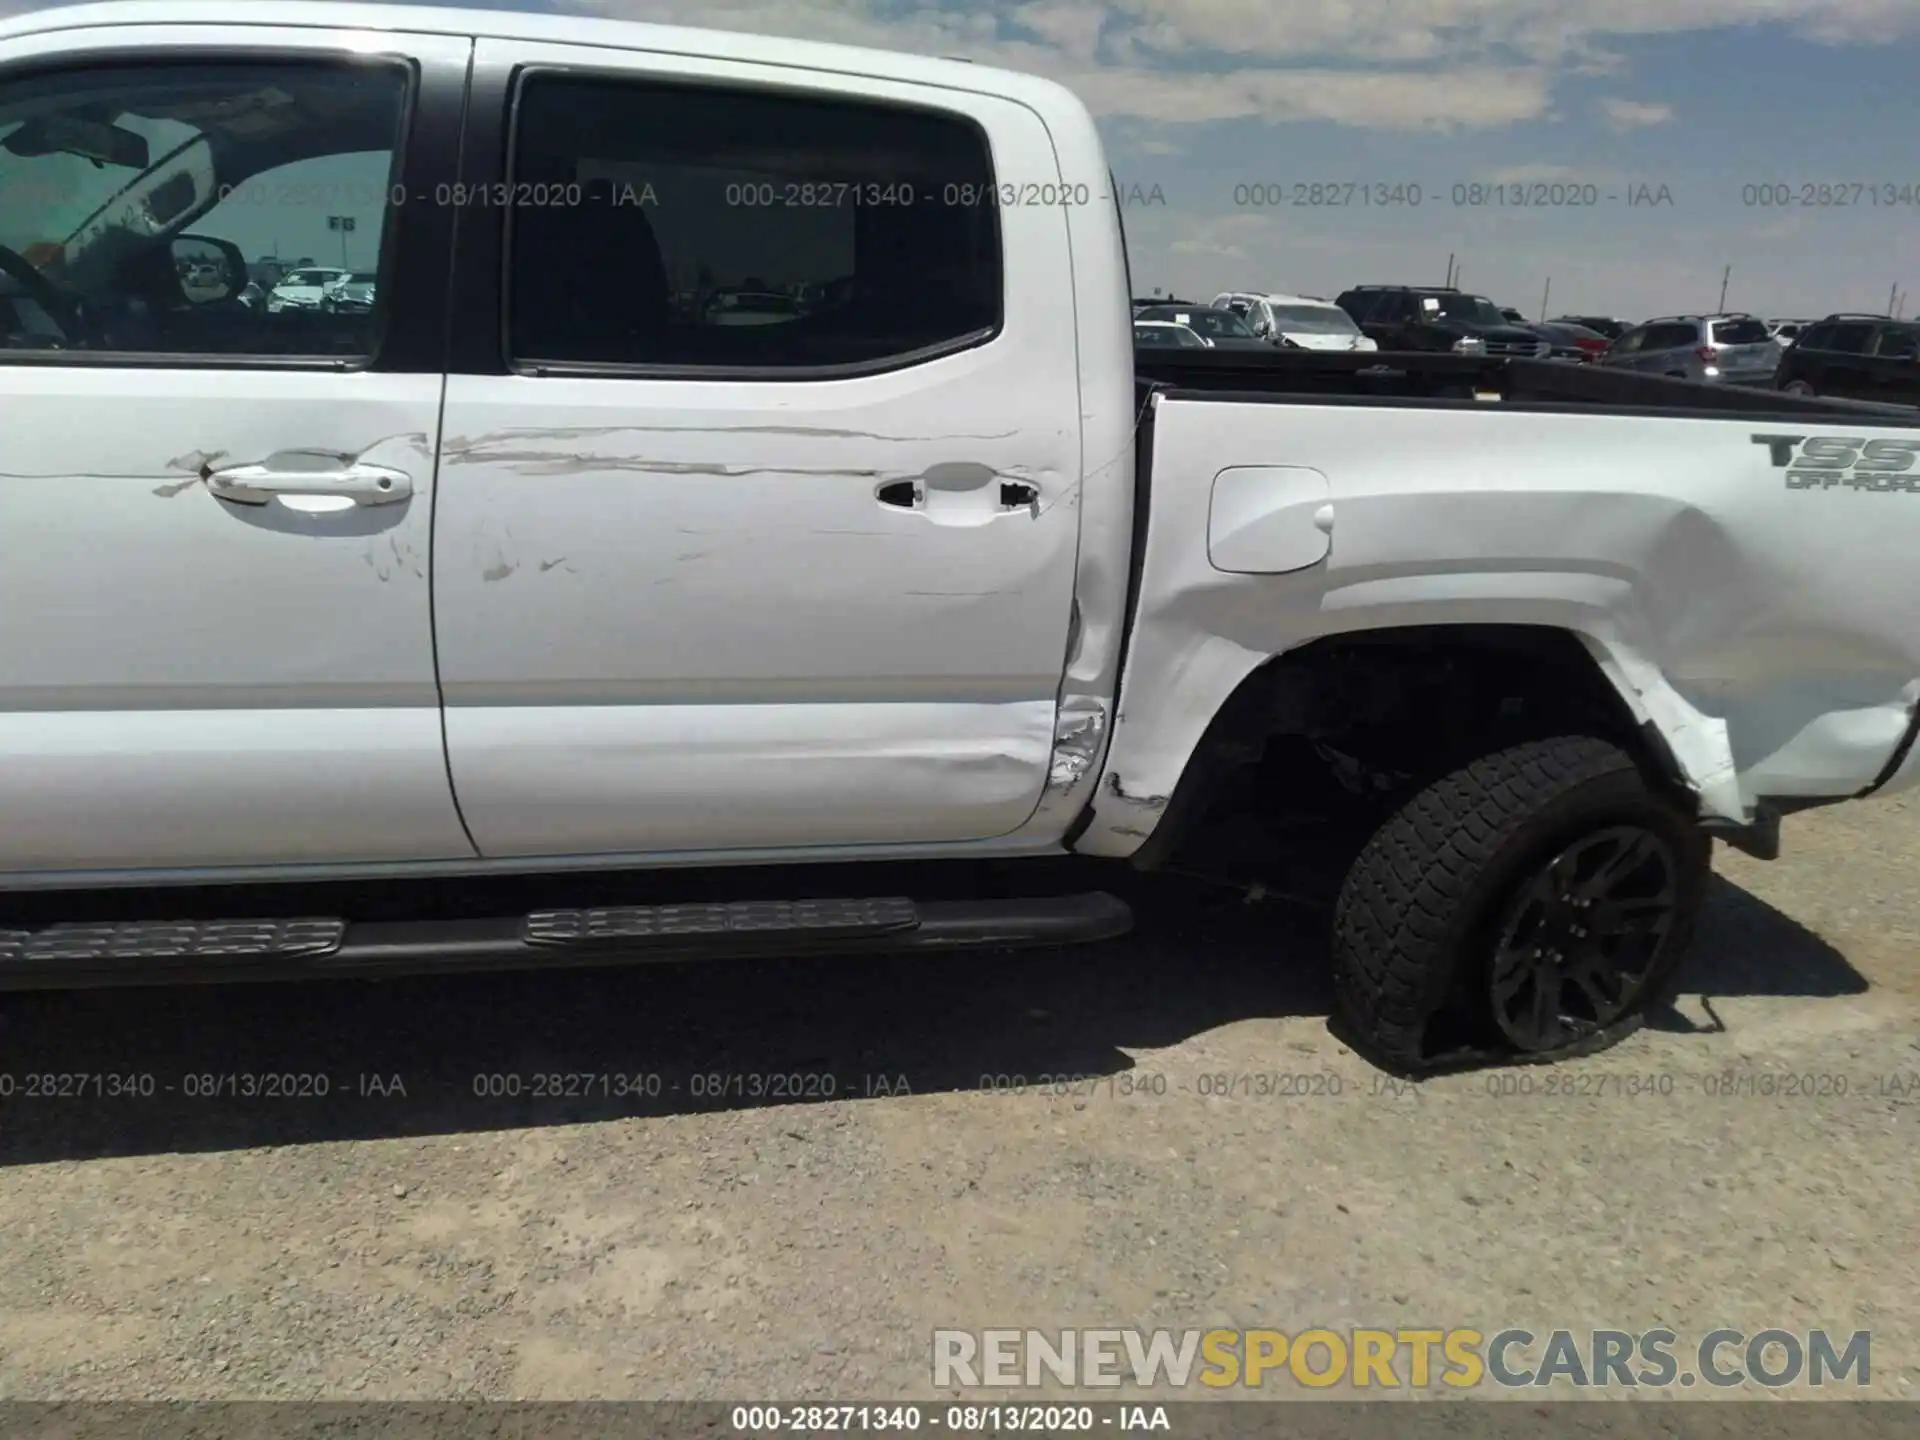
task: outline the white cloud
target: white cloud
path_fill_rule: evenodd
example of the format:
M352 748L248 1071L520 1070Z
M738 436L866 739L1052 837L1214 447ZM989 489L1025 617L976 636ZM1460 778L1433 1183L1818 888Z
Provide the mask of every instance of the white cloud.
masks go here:
M1236 119L1329 121L1358 127L1404 131L1494 128L1546 117L1556 81L1572 75L1620 74L1626 62L1608 47L1633 37L1772 23L1822 44L1878 42L1920 33L1920 3L1910 0L1390 0L1031 0L999 10L965 0L920 0L909 8L887 0L560 0L572 8L631 18L800 37L967 58L1042 73L1072 86L1102 118L1132 116L1166 126ZM1655 123L1669 113L1646 102L1613 100L1610 121L1621 127Z
M1636 101L1619 97L1606 97L1599 101L1599 107L1610 129L1620 132L1667 123L1674 118L1675 112L1672 106L1664 103Z

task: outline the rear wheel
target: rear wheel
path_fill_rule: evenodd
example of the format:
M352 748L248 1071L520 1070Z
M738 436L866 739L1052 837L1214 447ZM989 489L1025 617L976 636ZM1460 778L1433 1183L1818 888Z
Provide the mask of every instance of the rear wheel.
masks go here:
M1374 834L1351 867L1335 907L1333 957L1340 1019L1359 1047L1393 1068L1412 1071L1516 1059L1543 1060L1602 1050L1640 1027L1647 1009L1662 998L1691 933L1705 891L1710 843L1678 804L1649 786L1628 754L1592 736L1568 736L1522 744L1479 759L1418 792Z

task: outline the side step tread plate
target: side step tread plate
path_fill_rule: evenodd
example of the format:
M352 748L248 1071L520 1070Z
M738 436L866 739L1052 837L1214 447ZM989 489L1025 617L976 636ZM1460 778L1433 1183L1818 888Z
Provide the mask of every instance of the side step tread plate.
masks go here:
M914 928L920 923L914 902L901 896L868 899L734 902L540 911L528 916L524 928L527 943L540 946L613 943L735 935L791 934L812 939L881 933Z
M355 922L336 917L58 923L33 929L0 930L0 991L110 985L525 969L684 960L996 949L1096 942L1128 933L1134 923L1131 908L1110 893L1091 892L1031 898L919 902L899 897L559 909L492 919Z

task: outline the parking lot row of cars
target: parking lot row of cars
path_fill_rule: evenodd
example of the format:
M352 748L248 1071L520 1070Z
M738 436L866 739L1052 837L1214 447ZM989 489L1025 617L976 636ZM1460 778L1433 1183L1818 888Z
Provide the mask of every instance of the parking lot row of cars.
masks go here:
M1448 287L1361 284L1330 300L1315 296L1253 291L1223 291L1204 304L1166 296L1134 300L1135 344L1148 348L1442 352L1596 364L1693 381L1779 389L1798 394L1920 405L1920 321L1873 314L1836 313L1819 320L1767 319L1743 312L1677 314L1635 323L1609 316L1566 315L1535 323L1481 295Z

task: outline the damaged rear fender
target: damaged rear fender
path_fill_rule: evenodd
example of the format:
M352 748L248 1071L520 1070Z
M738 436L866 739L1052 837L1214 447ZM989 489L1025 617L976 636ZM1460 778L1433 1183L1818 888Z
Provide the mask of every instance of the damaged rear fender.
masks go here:
M1187 638L1176 672L1153 684L1149 700L1141 700L1141 677L1131 676L1110 736L1105 766L1073 849L1080 854L1132 858L1153 838L1153 853L1163 852L1171 839L1162 828L1178 829L1193 813L1216 778L1202 752L1211 747L1237 748L1258 734L1265 717L1263 670L1293 651L1262 655L1217 636ZM1671 684L1660 668L1631 646L1612 636L1541 626L1574 637L1649 743L1642 757L1695 798L1702 819L1743 826L1753 820L1753 797L1744 790L1728 721L1706 713ZM1449 626L1453 635L1476 627Z

